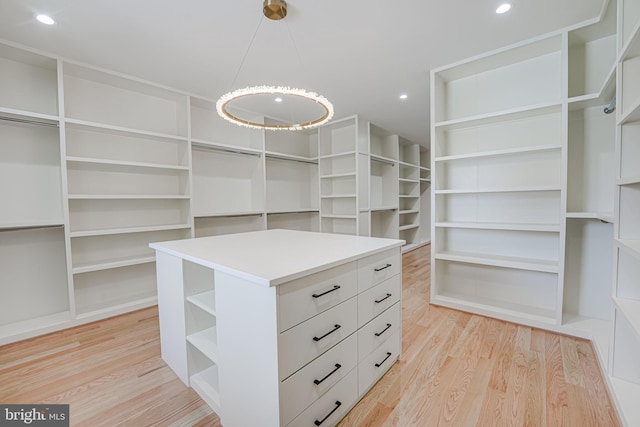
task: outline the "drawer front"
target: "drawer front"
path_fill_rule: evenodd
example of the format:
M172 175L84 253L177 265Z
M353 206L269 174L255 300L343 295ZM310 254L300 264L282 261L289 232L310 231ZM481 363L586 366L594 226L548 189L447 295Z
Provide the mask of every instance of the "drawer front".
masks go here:
M338 381L344 377L357 366L357 346L358 342L357 333L352 335L300 370L283 382L280 388L281 416L284 424L289 423L306 408L334 386Z
M357 291L357 266L356 261L291 281L278 287L279 299L279 332L284 331L356 295Z
M394 276L400 273L401 269L401 261L400 248L396 248L377 254L373 255L357 261L358 265L358 292L361 292Z
M350 373L343 378L332 388L292 421L287 427L311 427L315 426L326 427L330 427L335 426L355 403L358 397L358 386L357 369L353 369Z
M362 395L388 370L399 357L400 345L400 332L396 331L379 347L367 356L358 366L358 380L359 394Z
M354 297L280 334L278 343L280 380L284 380L296 371L353 333L357 327L357 298Z
M400 300L401 286L401 280L399 275L397 275L377 285L358 295L358 327L361 327L375 317Z
M366 357L397 331L399 331L401 323L401 303L397 301L394 305L367 324L358 331L358 352L360 361Z

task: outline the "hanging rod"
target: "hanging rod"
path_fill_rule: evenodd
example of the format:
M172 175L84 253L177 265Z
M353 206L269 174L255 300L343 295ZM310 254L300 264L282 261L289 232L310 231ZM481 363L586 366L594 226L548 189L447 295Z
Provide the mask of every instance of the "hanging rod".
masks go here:
M319 213L319 210L315 209L317 210L302 210L292 211L272 212L267 212L268 215L279 215L298 214L315 213Z
M381 163L386 164L388 164L392 166L395 166L396 163L394 161L381 158L377 157L371 156L371 160Z
M238 150L234 149L230 147L229 148L225 147L213 146L197 143L193 143L192 146L195 149L206 151L215 151L226 152L234 154L261 157L261 153Z
M281 160L286 161L290 161L308 164L318 164L318 161L292 158L291 157L281 156L277 154L271 153L266 153L265 156L269 158Z
M262 216L264 212L249 212L247 213L239 213L219 214L205 215L199 216L195 216L195 219L204 219L227 218L241 217L256 216Z
M32 230L51 229L64 228L64 224L56 224L54 225L44 225L22 226L14 226L4 227L0 228L0 233L4 232L19 231Z
M614 97L607 107L604 108L604 113L606 114L610 114L614 112L616 108L616 98Z
M16 118L12 117L4 116L0 116L0 120L20 123L36 125L42 126L53 127L59 128L59 124L57 123L52 123L44 122L33 120Z

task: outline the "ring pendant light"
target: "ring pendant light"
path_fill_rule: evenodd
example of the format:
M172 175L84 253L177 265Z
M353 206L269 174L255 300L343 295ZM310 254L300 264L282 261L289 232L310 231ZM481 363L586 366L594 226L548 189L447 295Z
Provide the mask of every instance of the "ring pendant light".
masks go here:
M257 129L278 130L288 130L297 131L317 127L327 122L332 118L334 113L333 106L324 96L299 88L293 88L286 86L278 86L262 85L260 86L252 86L226 93L219 98L216 104L216 110L221 117L230 122L240 126ZM230 112L228 108L230 103L241 98L266 94L281 96L293 96L301 98L310 102L314 102L322 108L322 114L315 118L298 123L290 123L268 124L250 120L239 117ZM263 7L263 12L264 16L271 20L282 20L287 14L287 3L283 0L264 0Z

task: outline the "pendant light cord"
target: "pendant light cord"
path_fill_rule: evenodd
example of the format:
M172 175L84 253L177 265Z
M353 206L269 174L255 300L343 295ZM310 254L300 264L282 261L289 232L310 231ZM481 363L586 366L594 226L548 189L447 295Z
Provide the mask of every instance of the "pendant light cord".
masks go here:
M250 42L244 54L240 64L235 74L234 78L232 82L231 87L234 87L235 85L240 72L245 62L249 52L253 44L257 34L260 28L264 18L262 15L255 30L252 37Z

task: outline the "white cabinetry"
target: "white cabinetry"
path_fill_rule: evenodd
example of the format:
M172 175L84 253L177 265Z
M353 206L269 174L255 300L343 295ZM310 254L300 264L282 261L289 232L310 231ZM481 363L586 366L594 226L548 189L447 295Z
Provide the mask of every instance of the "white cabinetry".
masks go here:
M265 229L264 209L265 203L263 141L263 132L233 125L220 118L216 113L214 101L190 97L193 190L193 197L192 201L194 218L195 236L199 237L248 231Z
M640 394L640 369L637 362L637 356L640 351L640 287L638 279L640 272L640 167L640 86L638 77L640 70L640 1L622 0L617 4L622 13L618 28L619 53L618 58L617 99L617 148L616 152L617 176L615 191L615 216L616 220L614 248L614 278L613 295L614 315L612 325L612 339L610 363L609 367L614 387L614 397L622 411L625 423L630 426L640 424L640 410L637 404L637 399Z
M356 117L352 117L334 121L322 127L318 130L319 146L320 212L320 231L324 232L357 235L359 231L359 209L360 205L358 196L359 182L363 177L357 174L363 170L359 162L358 149L366 139L367 132L366 123Z
M155 304L155 274L153 253L149 251L148 244L156 239L185 238L191 235L189 159L187 133L187 97L158 87L78 65L64 63L63 67L64 101L64 120L69 226L75 306L78 317L115 313Z
M591 339L625 425L637 425L640 421L637 399L640 394L640 372L636 359L640 351L639 290L636 279L640 273L640 182L639 115L640 2L633 0L607 1L601 19L433 71L432 125L434 245L432 275L432 302ZM605 114L617 101L616 114ZM605 303L613 292L612 304Z
M305 231L319 231L319 191L318 168L318 130L292 132L265 132L267 223L267 229L281 228Z
M411 250L430 241L430 185L429 150L370 123L369 128L369 145L360 145L359 162L360 228L360 235L368 235L376 237L399 238L406 241L403 251Z
M39 330L51 331L73 318L67 279L65 226L58 106L58 66L56 60L9 46L0 46L0 194L2 201L0 212L0 290L3 296L0 305L0 342L6 342L8 337L18 339L29 336Z
M398 237L398 138L380 129L374 133L377 160L369 159L369 123L355 116L335 121L325 127L303 132L269 132L244 128L226 122L217 115L214 101L142 80L4 43L0 44L0 193L4 204L0 214L1 277L7 296L0 305L0 344L104 318L151 305L156 301L154 257L148 243L269 229L284 229ZM376 161L390 158L395 166Z
M562 85L561 58L562 36L553 36L480 57L432 72L432 207L434 247L432 251L432 302L508 319L526 320L540 324L555 324L560 316L558 295L561 288L564 230L561 221L563 207L562 164L564 153L562 131Z
M401 338L401 241L397 240L284 230L270 230L257 232L151 244L157 253L158 290L162 355L167 364L219 414L224 425L229 427L250 425L273 426L335 425L392 365L399 358ZM246 410L246 401L252 402L251 411Z

